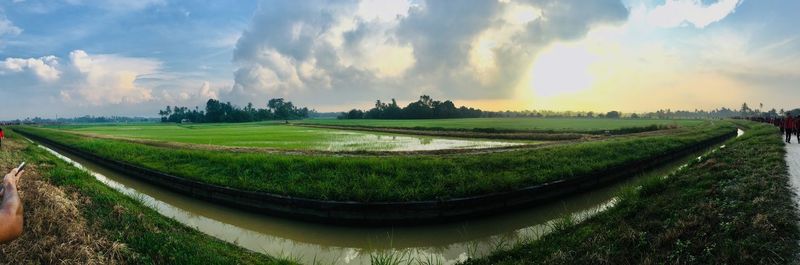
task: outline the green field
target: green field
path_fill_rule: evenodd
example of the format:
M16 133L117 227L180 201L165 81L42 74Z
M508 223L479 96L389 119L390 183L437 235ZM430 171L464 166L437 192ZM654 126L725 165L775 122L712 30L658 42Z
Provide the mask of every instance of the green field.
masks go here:
M362 126L396 128L429 128L462 129L468 130L475 129L493 129L500 130L533 131L574 132L595 132L609 130L618 130L628 128L646 127L652 125L667 126L671 125L682 126L694 126L705 122L701 120L669 120L647 119L603 119L597 118L593 119L583 118L470 118L468 119L436 119L414 120L371 120L367 119L359 120L315 119L304 120L300 123L324 125L347 126Z
M262 147L282 149L297 149L339 151L407 151L484 148L509 146L525 144L531 142L470 139L459 139L425 136L416 136L317 128L311 128L273 123L245 123L243 124L205 124L191 125L169 124L111 125L85 126L61 126L60 129L76 132L141 139L198 144L204 144L243 147Z
M703 140L735 131L734 126L726 121L676 130L668 134L636 137L617 137L601 141L583 142L539 148L525 148L511 151L475 154L380 156L354 156L250 153L168 148L109 139L89 138L57 130L28 127L17 128L103 157L131 163L166 173L213 184L290 196L328 200L377 201L405 201L455 198L510 190L586 174L614 167L628 166L644 159L655 158L696 144Z

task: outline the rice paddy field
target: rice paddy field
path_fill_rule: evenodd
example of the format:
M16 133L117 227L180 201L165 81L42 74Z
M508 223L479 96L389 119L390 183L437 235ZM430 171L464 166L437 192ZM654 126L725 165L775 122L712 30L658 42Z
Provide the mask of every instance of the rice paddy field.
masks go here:
M334 119L315 119L303 120L302 123L319 125L381 127L390 128L433 128L466 130L483 129L521 131L572 132L599 132L609 130L619 130L627 128L638 128L652 126L671 126L682 127L695 126L707 122L702 120L621 119L581 118L468 118L466 119L434 119L412 120L383 120L361 119L342 120Z
M105 125L87 126L62 126L56 128L72 132L87 134L183 143L215 145L239 147L260 147L290 150L356 151L416 151L454 149L468 149L502 147L537 143L532 141L492 140L488 139L463 139L427 136L403 135L372 132L363 132L322 128L312 128L274 123L248 123L244 124L202 124L192 125L170 124Z

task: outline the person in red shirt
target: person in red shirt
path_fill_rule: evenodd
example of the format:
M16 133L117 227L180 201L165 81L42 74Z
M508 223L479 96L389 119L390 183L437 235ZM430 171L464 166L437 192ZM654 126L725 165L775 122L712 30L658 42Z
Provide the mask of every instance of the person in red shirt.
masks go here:
M2 141L4 137L4 133L1 127L0 129L0 147L2 147Z
M794 131L795 127L795 120L790 113L786 112L785 125L785 136L786 143L791 143L791 137Z
M795 128L794 132L798 140L798 143L800 143L800 116L796 117L795 118L795 124L794 128Z

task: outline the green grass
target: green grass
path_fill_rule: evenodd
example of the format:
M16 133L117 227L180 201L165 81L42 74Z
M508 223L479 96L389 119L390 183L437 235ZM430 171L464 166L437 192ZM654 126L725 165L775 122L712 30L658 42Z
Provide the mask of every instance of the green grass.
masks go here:
M629 128L639 128L653 125L664 126L695 126L705 122L701 120L669 120L647 119L608 119L568 118L469 118L467 119L434 119L412 120L352 120L318 119L303 120L301 123L322 125L384 127L389 128L412 128L416 129L429 128L474 130L479 129L526 131L562 132L601 132L607 130L619 130Z
M59 126L55 128L78 132L141 139L198 144L205 144L240 147L264 147L282 149L324 150L335 151L405 151L474 148L495 147L520 144L531 142L519 142L482 140L468 139L451 139L439 137L402 135L379 133L371 133L329 129L300 127L273 123L215 124L184 125L170 124L107 125L85 126Z
M43 179L68 192L75 192L89 199L90 204L80 204L80 211L92 226L100 229L100 233L116 241L126 244L128 249L124 253L126 262L132 264L291 264L290 262L249 251L206 235L163 216L134 199L126 196L106 186L87 173L72 166L43 150L25 142L26 147L20 152L0 152L0 156L13 155L35 166ZM23 142L20 138L13 134L8 140Z
M345 156L256 153L242 153L159 147L107 139L86 138L54 130L29 127L17 128L100 156L131 163L159 171L212 184L290 196L329 200L349 200L361 202L431 200L470 196L515 189L566 178L585 175L595 171L633 164L644 159L653 158L694 145L704 140L734 131L733 124L718 121L715 125L708 124L679 130L674 133L643 137L617 137L607 140L531 149L479 154L384 156Z
M800 252L797 208L794 203L784 158L785 150L775 128L768 125L749 123L750 128L745 135L727 144L727 146L667 178L655 178L644 181L640 188L633 187L623 190L615 207L580 224L569 225L536 241L515 246L509 250L499 251L487 257L466 262L466 264L789 264L796 263L796 253Z

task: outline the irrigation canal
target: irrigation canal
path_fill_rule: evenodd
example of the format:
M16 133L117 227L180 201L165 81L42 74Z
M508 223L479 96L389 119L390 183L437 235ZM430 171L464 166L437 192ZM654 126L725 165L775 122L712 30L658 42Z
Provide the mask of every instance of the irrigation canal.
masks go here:
M575 196L528 209L491 217L446 224L408 227L360 228L309 223L251 213L210 203L178 194L105 168L55 148L39 145L60 158L93 174L98 180L119 191L137 199L162 214L205 233L248 249L278 257L297 259L304 263L318 262L324 264L370 264L370 257L390 253L408 258L417 258L423 260L438 260L445 264L452 264L472 257L484 255L499 247L505 247L521 240L534 239L550 231L554 223L568 215L578 222L615 204L614 194L622 187L643 178L654 176L665 176L711 149L705 150L691 154L630 179ZM800 160L793 168L793 181L800 186ZM796 159L800 159L800 144L794 150Z

